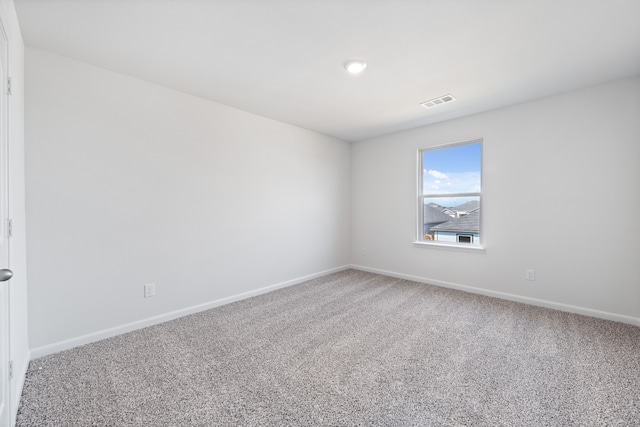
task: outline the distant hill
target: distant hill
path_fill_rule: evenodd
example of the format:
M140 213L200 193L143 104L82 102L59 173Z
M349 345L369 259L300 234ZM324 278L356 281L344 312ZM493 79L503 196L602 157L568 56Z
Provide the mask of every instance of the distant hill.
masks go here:
M479 201L470 201L457 206L443 206L433 202L425 205L425 206L437 209L441 211L449 210L458 211L464 211L469 212L478 209L480 206Z

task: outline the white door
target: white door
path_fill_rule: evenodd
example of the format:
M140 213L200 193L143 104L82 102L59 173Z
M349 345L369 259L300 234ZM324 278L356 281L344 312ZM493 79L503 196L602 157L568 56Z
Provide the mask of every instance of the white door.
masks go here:
M0 222L0 348L0 427L10 427L10 396L9 349L9 279L11 275L9 268L9 233L8 216L9 212L8 205L8 131L7 127L8 121L7 79L8 41L1 20L0 23Z

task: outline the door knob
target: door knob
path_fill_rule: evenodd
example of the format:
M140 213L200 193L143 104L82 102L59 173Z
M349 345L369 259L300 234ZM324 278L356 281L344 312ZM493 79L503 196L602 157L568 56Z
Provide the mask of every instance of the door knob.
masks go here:
M9 269L0 269L0 282L5 281L6 281L12 278L13 274L13 272Z

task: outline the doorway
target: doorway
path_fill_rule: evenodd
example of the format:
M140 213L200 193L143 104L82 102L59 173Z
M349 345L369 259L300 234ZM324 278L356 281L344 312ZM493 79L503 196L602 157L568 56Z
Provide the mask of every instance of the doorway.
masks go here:
M10 386L11 372L9 359L10 355L9 345L10 341L9 330L9 296L10 276L5 269L9 269L9 239L10 235L9 216L8 153L8 105L7 88L8 39L2 21L0 21L0 427L8 427L11 421L10 416L11 409Z

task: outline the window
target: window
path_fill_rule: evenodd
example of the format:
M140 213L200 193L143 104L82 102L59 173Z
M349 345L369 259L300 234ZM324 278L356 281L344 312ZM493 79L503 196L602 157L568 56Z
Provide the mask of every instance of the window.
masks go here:
M480 223L481 205L482 140L447 145L419 150L418 209L418 242L447 243L458 246L480 246L482 240Z

